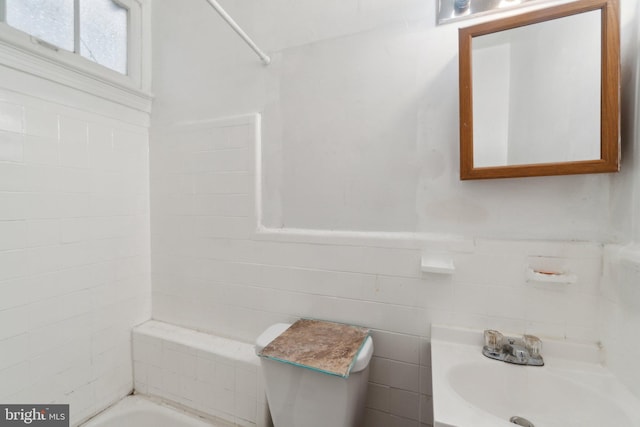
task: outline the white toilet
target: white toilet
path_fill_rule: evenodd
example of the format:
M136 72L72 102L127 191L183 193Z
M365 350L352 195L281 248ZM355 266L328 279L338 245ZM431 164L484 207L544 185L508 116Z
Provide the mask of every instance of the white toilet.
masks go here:
M269 407L275 427L360 427L364 410L369 370L369 363L373 353L373 341L369 335L358 354L348 377L344 378L262 357L260 358ZM257 355L273 340L288 328L290 324L279 323L271 326L257 338L255 349Z

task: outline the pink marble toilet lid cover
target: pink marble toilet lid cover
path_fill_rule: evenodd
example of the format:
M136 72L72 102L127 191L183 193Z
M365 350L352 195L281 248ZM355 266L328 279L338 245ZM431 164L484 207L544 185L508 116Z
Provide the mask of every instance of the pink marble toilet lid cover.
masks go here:
M293 324L284 332L268 344L258 355L261 356L328 374L347 378L359 352L370 332L367 328L332 322L309 319L300 319Z

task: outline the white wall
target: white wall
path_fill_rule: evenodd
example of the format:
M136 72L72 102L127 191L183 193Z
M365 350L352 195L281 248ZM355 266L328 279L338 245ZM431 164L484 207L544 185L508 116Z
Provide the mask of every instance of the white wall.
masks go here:
M629 60L622 65L623 83L622 100L623 140L623 155L624 167L617 179L616 197L611 200L614 207L619 197L625 197L631 201L633 227L629 237L631 241L624 245L610 245L605 248L604 269L600 318L601 340L607 355L606 364L640 399L640 371L637 367L637 361L640 356L640 344L634 338L640 325L640 252L637 243L640 239L640 219L637 194L640 187L640 172L637 167L639 153L638 148L640 115L639 117L638 79L640 68L639 58L636 54L640 45L640 32L636 23L640 18L640 6L636 2L634 10L630 10L623 22L623 53Z
M640 267L640 252L637 247L622 247L614 245L607 247L605 254L605 274L603 280L603 289L601 312L601 332L602 342L606 351L606 362L608 366L633 393L640 398L640 371L637 367L637 359L640 355L640 343L634 338L640 326Z
M69 403L72 425L95 413L132 390L131 328L150 317L148 135L146 114L116 105L93 96L0 66L0 227L0 401L7 403Z
M295 2L273 1L261 3L223 2L224 6L273 57L273 63L266 68L203 1L186 7L172 1L157 6L154 17L155 32L154 115L155 123L208 118L259 111L264 115L265 222L268 226L339 230L417 231L507 237L604 240L609 236L611 176L600 175L492 181L460 182L458 178L458 155L457 24L435 27L435 4L413 0L392 3L354 0L347 2Z
M536 334L592 342L599 340L598 315L602 252L600 242L628 239L632 231L632 173L466 182L458 180L457 24L435 27L435 5L419 1L247 2L221 2L274 59L271 65L265 68L204 2L186 3L168 0L154 6L154 102L151 143L153 317L164 321L250 342L271 323L309 316L366 325L374 328L375 347L368 401L368 427L429 425L430 421L429 327L432 322ZM636 35L634 2L626 2L623 6L624 89L633 88L628 69L635 67L635 50L628 48ZM565 287L526 283L525 272L530 265L577 273L578 282ZM453 276L422 275L420 265L422 252L450 254L457 268ZM262 111L261 141L254 138L257 124L251 116L227 117ZM181 122L212 120L216 121L176 126ZM255 233L258 218L267 229ZM634 143L628 138L624 143L626 152ZM634 130L626 124L625 137Z

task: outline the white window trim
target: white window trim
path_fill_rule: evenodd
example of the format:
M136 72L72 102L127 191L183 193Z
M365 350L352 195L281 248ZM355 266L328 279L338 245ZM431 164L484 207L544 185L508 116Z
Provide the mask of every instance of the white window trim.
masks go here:
M128 9L128 29L127 64L128 74L124 75L100 65L76 53L53 48L49 44L10 26L4 22L0 22L0 65L30 74L60 84L145 112L150 114L152 97L150 91L150 0L111 0ZM2 13L4 0L0 0L0 15Z

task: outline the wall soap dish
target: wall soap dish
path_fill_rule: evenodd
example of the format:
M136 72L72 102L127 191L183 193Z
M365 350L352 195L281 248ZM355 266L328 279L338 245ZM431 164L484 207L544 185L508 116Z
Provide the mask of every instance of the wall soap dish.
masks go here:
M572 273L566 272L559 272L542 270L540 269L528 268L526 274L526 280L529 282L556 283L559 284L572 284L577 282L577 275Z

